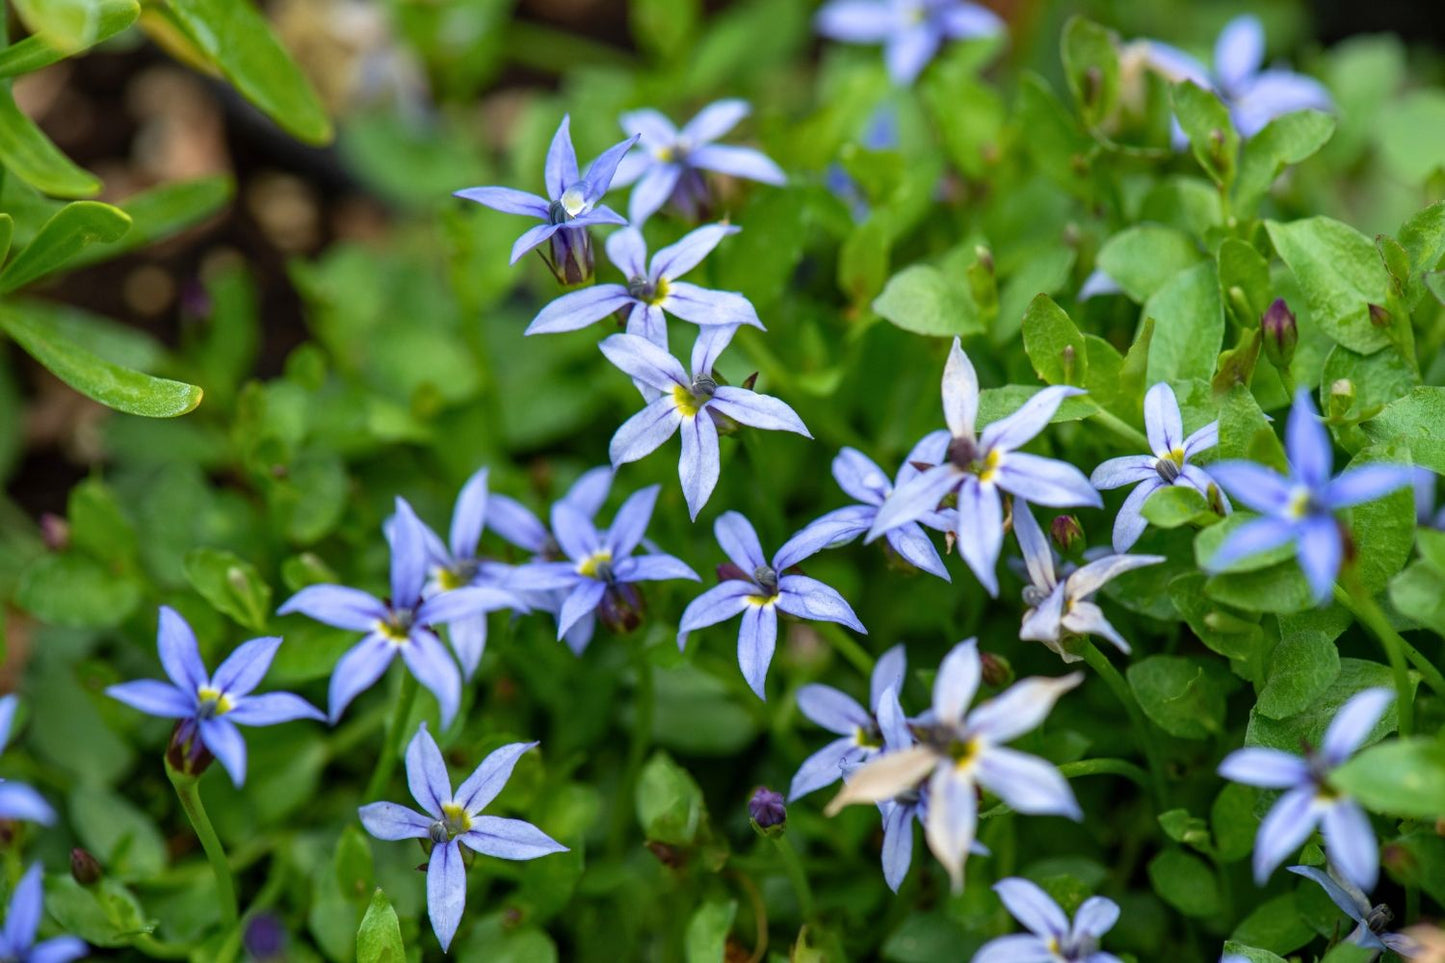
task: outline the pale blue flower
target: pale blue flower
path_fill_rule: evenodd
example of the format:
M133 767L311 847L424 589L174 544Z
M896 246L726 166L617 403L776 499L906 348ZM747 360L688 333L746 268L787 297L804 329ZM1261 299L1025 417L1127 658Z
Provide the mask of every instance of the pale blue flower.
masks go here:
M879 509L896 488L905 484L921 473L914 462L922 460L926 454L946 448L948 435L944 430L925 437L906 457L892 483L874 461L855 449L845 446L833 460L832 473L840 488L860 503L832 511L815 520L804 531L829 532L828 547L835 547L846 543L869 531L875 522ZM888 544L902 559L915 567L948 581L951 577L935 547L921 525L947 532L951 520L941 511L929 511L915 521L888 530L885 535Z
M11 820L26 820L49 826L55 822L56 815L53 809L34 788L9 780L0 780L0 819ZM7 695L0 699L0 750L8 744L18 701L15 695Z
M1020 639L1043 642L1067 663L1079 661L1081 657L1066 651L1060 643L1067 636L1095 635L1105 638L1126 654L1131 651L1129 644L1108 621L1097 604L1089 600L1104 584L1131 570L1164 562L1164 556L1119 554L1100 557L1068 573L1060 572L1053 550L1025 500L1015 499L1013 505L1014 528L1024 559L1029 581L1022 594L1026 607L1019 635Z
M565 115L548 150L545 166L546 198L510 188L492 186L471 188L454 192L454 196L478 202L495 210L532 217L543 223L525 232L513 244L510 261L514 264L524 253L550 241L549 249L541 255L560 283L571 285L584 283L593 277L593 258L589 227L604 224L627 224L625 219L599 202L610 186L619 162L636 142L636 135L604 151L581 175L570 135L570 117Z
M40 863L34 863L23 875L12 894L3 926L0 930L0 960L16 963L65 963L85 957L88 951L87 945L76 937L67 935L53 938L37 944L35 940L43 914L43 871Z
M1219 421L1213 421L1185 437L1180 409L1172 387L1161 381L1149 389L1143 402L1146 433L1153 454L1117 457L1103 462L1092 473L1090 481L1099 490L1108 490L1134 484L1134 488L1121 507L1113 527L1113 548L1119 554L1127 552L1139 538L1148 524L1142 513L1144 502L1156 491L1168 486L1181 485L1193 488L1212 504L1211 489L1218 493L1219 501L1227 514L1231 507L1211 476L1203 469L1191 463L1192 458L1218 445Z
M1211 466L1210 473L1239 502L1263 515L1233 530L1206 564L1209 571L1220 572L1239 560L1292 542L1296 547L1296 557L1319 604L1329 598L1344 557L1344 541L1334 511L1371 501L1412 484L1414 473L1410 466L1378 464L1349 469L1332 478L1333 454L1330 436L1319 419L1309 389L1301 387L1297 393L1285 428L1285 446L1290 472L1287 477L1252 461L1226 461Z
M785 574L788 569L826 547L826 539L803 531L788 541L768 560L752 525L740 512L728 511L718 517L713 530L730 563L719 568L722 583L700 595L687 606L679 622L678 645L683 650L689 633L743 614L738 639L738 662L744 678L759 698L765 698L764 683L776 645L778 610L797 618L834 622L867 634L848 603L836 590L815 579L799 574Z
M1284 859L1299 848L1319 825L1334 861L1344 876L1365 891L1374 890L1378 877L1378 844L1367 814L1353 799L1329 784L1329 775L1362 745L1396 695L1387 688L1370 688L1357 693L1342 706L1327 729L1319 750L1307 750L1303 757L1277 749L1258 747L1235 750L1221 762L1218 772L1229 780L1268 789L1285 790L1260 824L1256 835L1253 864L1256 882L1262 885Z
M884 45L885 59L890 77L899 85L910 85L938 52L944 41L1001 34L1005 29L1003 21L986 7L963 0L830 0L816 15L814 23L819 33L832 39L853 43Z
M173 609L163 606L159 614L158 647L162 666L171 681L139 680L109 686L107 695L150 715L180 720L172 744L188 747L193 762L204 748L220 761L237 787L244 783L248 751L237 725L267 726L305 718L323 720L325 715L298 696L283 691L251 695L268 670L282 639L277 637L257 638L241 644L210 676L203 664L195 635L183 618Z
M629 221L637 227L669 201L690 220L708 208L708 189L702 172L709 171L773 185L784 185L787 175L771 160L757 149L713 143L751 113L748 102L738 99L724 99L708 105L679 130L659 110L647 109L625 112L619 120L624 133L639 135L638 148L622 159L612 183L615 189L635 184L629 198Z
M568 850L530 822L480 814L503 789L522 754L539 744L535 742L506 744L489 754L453 794L446 764L434 739L423 722L405 750L408 786L422 813L392 802L375 802L359 807L360 822L373 837L389 841L420 839L431 843L427 869L427 901L430 920L443 952L449 948L464 912L466 896L466 862L460 846L479 854L512 860L528 860Z
M925 835L931 850L949 873L955 893L963 889L965 859L976 839L979 787L991 791L1017 813L1061 815L1079 821L1083 815L1066 780L1053 765L1040 758L1008 748L1005 744L1040 725L1060 697L1083 681L1080 672L1056 679L1027 678L969 711L982 677L982 664L974 638L956 645L942 662L934 684L932 709L912 724L919 743L900 750L882 752L850 775L826 811L831 816L850 803L878 803L926 789Z
M641 609L634 583L682 578L698 581L697 573L676 557L660 553L633 555L634 551L643 540L661 486L653 485L633 493L619 509L609 530L599 532L589 517L564 498L552 506L552 532L566 561L535 561L514 569L508 586L522 592L563 590L567 593L557 613L557 639L562 640L577 623L594 621L601 606Z
M711 224L695 229L674 244L656 251L649 264L645 240L639 230L629 227L611 234L606 245L608 256L628 280L626 284L600 284L560 296L541 310L526 330L527 335L578 330L626 308L627 312L626 333L643 337L664 350L669 346L665 313L706 328L744 324L764 328L751 302L740 293L710 290L678 280L706 257L723 238L738 232L739 227L723 224Z
M1389 932L1388 927L1395 916L1386 904L1372 905L1363 891L1329 863L1329 873L1315 867L1300 865L1288 867L1289 871L1313 881L1320 885L1335 904L1357 925L1344 941L1375 951L1393 951L1405 960L1413 959L1419 948L1415 941L1406 934Z
M942 382L942 399L948 434L936 433L928 437L938 439L922 459L935 465L897 487L881 506L865 539L871 541L893 529L934 513L945 496L957 494L956 520L952 523L960 553L990 595L997 596L996 565L1004 538L1002 493L1008 493L1048 507L1102 506L1099 494L1078 469L1069 464L1016 450L1042 431L1064 399L1084 393L1071 386L1050 386L1037 392L1017 411L975 432L980 391L975 371L956 337L951 347Z
M972 957L972 963L1122 963L1117 956L1098 950L1100 938L1114 926L1121 914L1118 905L1104 897L1092 896L1080 905L1072 923L1054 900L1039 885L1020 877L1010 877L999 881L993 888L1012 916L1028 930L1029 934L1010 935L989 941Z
M871 674L869 708L865 709L850 696L833 687L816 683L803 686L796 695L799 710L809 720L840 737L827 744L804 761L792 779L788 797L790 802L840 779L845 770L863 764L883 749L883 736L879 721L880 706L886 691L901 689L906 666L906 652L901 644L891 648L878 659Z
M718 384L713 367L737 328L706 327L699 332L692 352L690 376L671 355L645 338L630 334L611 335L600 344L601 351L616 367L633 378L648 404L616 430L608 450L614 467L646 457L677 433L681 434L680 480L690 514L694 521L714 490L720 474L719 424L731 428L730 422L761 429L790 431L811 438L805 425L791 407L778 399L744 388Z
M298 612L334 627L366 633L363 639L340 658L329 683L330 721L336 722L352 699L378 681L399 653L411 674L438 699L443 726L449 726L460 704L461 673L435 630L454 622L505 608L525 610L527 605L513 593L494 587L463 586L427 598L423 595L429 568L429 553L424 527L404 498L396 498L396 514L384 528L391 547L390 598L387 602L358 589L328 584L308 586L295 594L277 611L282 615Z

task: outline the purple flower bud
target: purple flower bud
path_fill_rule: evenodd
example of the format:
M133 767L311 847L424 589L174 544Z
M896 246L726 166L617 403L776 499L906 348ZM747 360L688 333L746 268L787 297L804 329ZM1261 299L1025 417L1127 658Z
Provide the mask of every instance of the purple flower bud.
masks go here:
M260 912L250 918L246 924L243 941L247 954L259 961L266 961L278 959L284 954L287 942L287 933L281 920L273 914L266 912Z
M215 758L201 739L195 719L185 718L178 721L175 726L165 752L166 758L175 770L197 778L203 774Z
M780 832L786 821L787 816L784 796L764 786L758 786L748 803L748 811L751 820L757 830L766 834L770 831Z
M73 878L79 883L84 886L92 885L99 881L103 873L101 865L91 853L80 847L71 849L70 858L70 867Z
M1014 679L1014 673L1010 663L1006 658L990 652L980 652L981 668L981 677L985 684L991 687L1003 687L1011 684Z
M548 251L543 258L560 284L567 286L578 286L589 282L594 278L595 261L591 236L587 228L564 228L555 232L550 239Z
M1296 318L1283 298L1277 298L1261 318L1260 325L1264 351L1267 357L1274 366L1281 369L1287 368L1293 358L1298 340L1298 330Z
M1085 536L1083 528L1077 517L1070 514L1056 516L1050 524L1050 536L1057 549L1063 554L1071 554L1083 544Z
M1392 316L1389 311L1382 306L1372 303L1368 305L1370 322L1375 326L1382 328L1388 327L1392 321Z
M623 634L633 631L642 623L645 613L645 602L634 584L614 582L607 589L595 612L603 625L615 634Z

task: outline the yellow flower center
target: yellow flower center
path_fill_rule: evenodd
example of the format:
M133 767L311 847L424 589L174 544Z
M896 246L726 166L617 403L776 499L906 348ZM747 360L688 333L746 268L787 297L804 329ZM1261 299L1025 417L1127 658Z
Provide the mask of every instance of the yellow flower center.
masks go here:
M1303 487L1298 487L1292 493L1286 508L1287 515L1292 518L1302 518L1307 514L1311 503L1310 491Z
M954 742L949 749L949 754L953 760L957 770L961 771L968 770L976 761L982 744L976 737L963 742Z
M472 826L472 819L465 810L452 801L442 805L442 813L453 835L459 835L470 830Z
M596 552L580 562L577 567L578 574L588 578L606 580L603 576L606 572L610 571L612 554L609 550L604 549Z
M204 718L212 718L220 716L230 711L234 706L230 699L220 690L208 686L200 688L197 692L198 706L198 715Z
M979 467L977 474L980 482L989 482L994 479L1003 460L1002 454L997 448L988 452Z

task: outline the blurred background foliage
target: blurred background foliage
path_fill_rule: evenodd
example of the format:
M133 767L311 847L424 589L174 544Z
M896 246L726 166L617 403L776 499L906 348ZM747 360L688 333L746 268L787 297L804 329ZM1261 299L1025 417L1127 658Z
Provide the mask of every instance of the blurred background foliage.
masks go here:
M73 213L83 245L32 273L16 252L0 279L6 342L0 342L0 577L7 687L24 686L32 722L0 767L64 801L65 827L27 841L50 868L83 844L107 867L102 895L61 882L49 894L50 912L94 944L136 948L141 920L155 921L154 940L184 943L216 921L211 878L172 802L157 757L167 729L101 697L105 684L152 674L156 605L175 605L197 629L208 661L253 634L285 633L271 681L319 697L349 634L271 614L292 590L323 580L381 589L387 558L379 527L397 493L439 527L462 480L489 464L492 485L542 510L584 469L605 462L607 439L636 405L631 384L600 361L595 330L523 341L522 329L556 287L537 258L507 267L514 220L449 197L459 187L495 183L536 190L547 140L566 112L583 159L618 140L622 110L655 105L679 121L719 96L745 97L755 108L742 133L791 173L787 190L723 183L717 211L744 228L697 271L697 282L747 293L770 331L742 331L722 370L793 403L819 441L754 432L724 441L722 484L696 526L689 524L670 457L659 455L620 471L612 502L647 483L664 486L649 537L705 574L721 559L710 530L717 511L743 510L771 546L841 499L826 466L845 443L891 465L935 422L943 340L903 336L870 306L898 267L928 260L946 277L976 276L980 244L993 251L994 271L966 304L941 287L920 317L962 327L986 385L1038 384L1016 337L1026 305L1041 290L1069 303L1108 236L1143 218L1204 232L1217 202L1188 155L1168 155L1167 88L1137 76L1109 134L1131 148L1099 152L1074 116L1058 46L1066 18L1080 12L1128 37L1158 37L1203 55L1240 3L1000 2L1011 39L952 45L912 93L891 89L875 48L825 47L812 35L808 0L391 0L277 0L257 9L223 0L99 4L100 20L79 24L13 3L11 34L38 36L58 62L0 56L0 206L13 220L12 253L36 243L71 198L106 202ZM827 823L812 798L789 809L826 922L809 928L774 849L748 829L745 802L755 784L781 786L824 735L797 717L792 692L817 678L860 692L867 662L805 624L787 627L763 704L741 682L727 629L709 630L681 657L672 632L691 589L664 582L647 588L651 617L632 638L599 637L581 659L555 641L547 618L498 619L464 724L445 745L457 767L512 738L541 739L501 801L573 848L570 854L522 864L477 861L456 959L720 959L744 959L769 936L778 958L813 959L807 946L896 961L963 959L1003 917L983 886L950 903L942 874L920 851L902 898L889 895L876 868L877 815L855 810ZM1168 745L1192 812L1211 814L1217 854L1165 849L1182 867L1145 866L1153 816L1142 793L1110 778L1075 783L1091 823L986 821L997 876L1020 869L1111 894L1125 909L1110 946L1143 959L1202 960L1231 931L1288 954L1331 925L1324 895L1284 883L1256 897L1239 862L1254 831L1253 791L1219 788L1208 761L1239 740L1224 711L1239 683L1227 676L1201 711L1204 731ZM347 959L375 883L391 897L413 956L428 946L417 851L367 841L353 818L387 710L386 686L364 696L334 733L300 724L248 733L254 767L244 792L207 778L203 792L255 903L285 920L292 959ZM1415 6L1275 3L1248 4L1264 21L1272 55L1324 80L1339 105L1335 136L1265 198L1271 217L1329 214L1373 237L1445 195L1445 73L1438 12ZM953 586L894 570L878 550L854 548L813 558L808 571L840 589L868 624L867 653L906 639L918 689L949 645L975 632L1025 672L1058 670L1047 651L1017 646L1014 610L997 613L959 565ZM1125 724L1103 688L1090 682L1028 747L1057 761L1133 752ZM1115 621L1148 654L1199 646L1143 573L1111 593L1134 612ZM1121 351L1132 341L1138 308L1118 297L1070 307ZM1051 442L1086 467L1114 449L1080 424L1057 425ZM876 106L898 109L897 149L863 147ZM1443 382L1438 304L1420 353L1426 383ZM642 672L656 681L656 711L640 721L630 697ZM107 382L98 361L170 381ZM1320 384L1323 358L1301 346L1301 381ZM660 219L648 227L654 244L676 238L685 226ZM1348 660L1375 650L1352 631L1340 643ZM1445 874L1439 838L1414 843ZM1255 385L1265 409L1284 404L1284 391ZM829 189L841 167L854 186L846 200ZM1084 524L1102 541L1106 517L1085 512ZM234 957L234 939L200 958ZM1146 547L1186 536L1155 530Z

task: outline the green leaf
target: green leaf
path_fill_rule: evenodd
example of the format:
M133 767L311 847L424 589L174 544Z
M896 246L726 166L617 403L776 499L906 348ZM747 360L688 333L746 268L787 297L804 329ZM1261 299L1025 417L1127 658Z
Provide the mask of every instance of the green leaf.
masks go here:
M702 903L694 912L688 923L684 939L684 951L686 963L724 963L727 946L727 938L736 915L737 904L735 900L724 900L713 899Z
M641 771L636 796L636 808L639 821L647 840L672 845L685 846L695 842L706 816L701 790L692 776L665 753L659 751L651 757Z
M1319 963L1369 963L1377 958L1377 951L1347 942L1342 942L1332 946Z
M1270 951L1249 946L1232 940L1225 942L1224 956L1239 956L1252 963L1288 963L1284 958Z
M1254 813L1258 792L1252 787L1236 783L1227 783L1216 798L1211 808L1210 821L1216 846L1218 858L1227 863L1242 859L1252 854L1255 836L1260 820Z
M1061 44L1062 61L1071 93L1087 126L1096 127L1113 112L1119 98L1120 80L1120 65L1113 35L1107 29L1080 16L1074 16L1065 24Z
M166 840L151 817L124 797L102 786L83 784L71 791L68 800L69 815L80 843L100 862L106 875L123 880L145 880L155 877L165 868L167 861Z
M1433 88L1422 88L1389 100L1375 119L1381 159L1396 178L1408 185L1420 185L1438 171L1445 169L1445 91Z
M101 184L98 179L69 160L40 129L36 124L20 111L7 85L0 85L0 163L10 172L42 193L58 197L89 197L99 192Z
M892 276L872 306L876 313L900 328L920 334L940 336L967 336L984 332L984 326L962 284L948 281L939 269L928 265L914 264Z
M1287 471L1287 463L1283 448L1255 398L1248 389L1241 386L1234 389L1226 397L1220 409L1220 435L1219 454L1221 458L1254 460L1279 472Z
M333 861L338 889L345 898L359 900L364 899L372 888L374 875L372 853L367 837L357 825L348 825L342 832L337 844ZM376 897L374 893L372 899L373 905Z
M356 939L356 958L359 963L405 963L406 956L397 915L383 890L377 887L358 928Z
M53 39L36 32L0 51L0 79L38 70L55 63L73 54L77 50L61 50ZM93 29L85 46L93 46L119 33L136 21L140 13L140 7L136 0L90 0L86 4L93 12ZM44 6L44 0L30 0L27 6Z
M57 335L57 330L42 317L25 312L20 304L0 304L0 327L33 357L68 385L85 395L119 411L149 417L174 417L192 411L201 401L202 389L193 385L154 377L107 362L77 345Z
M1191 81L1186 80L1172 86L1171 96L1175 116L1189 139L1194 156L1214 182L1227 190L1234 179L1239 146L1239 136L1232 125L1228 110L1214 93L1200 87Z
M39 36L49 45L69 56L93 44L100 28L100 10L97 4L88 0L14 0L14 7L30 33Z
M1406 395L1420 384L1420 375L1413 365L1392 345L1368 355L1363 355L1337 344L1326 357L1321 376L1319 402L1322 411L1330 411L1332 385L1339 380L1348 380L1354 386L1354 396L1349 406L1340 416L1347 420L1358 420L1379 410Z
M701 18L700 3L696 0L637 0L629 5L629 18L632 36L639 46L651 54L665 60L672 60L684 56L691 48L699 32L698 26Z
M124 622L137 608L141 600L140 586L132 577L115 574L99 562L83 554L69 552L41 556L26 567L16 588L15 603L43 621L56 625L81 628L109 628Z
M114 242L126 234L132 224L130 218L118 208L98 202L81 201L67 205L50 218L33 239L0 273L0 293L9 293L26 284L63 267L91 244Z
M132 943L136 935L153 931L154 923L149 921L134 895L118 881L104 877L93 887L83 887L67 874L60 877L51 876L47 881L44 905L45 912L54 917L66 933L75 935L94 946L110 948L126 946Z
M1215 265L1207 260L1181 272L1152 295L1144 305L1143 314L1155 320L1155 329L1148 357L1148 380L1152 383L1196 378L1207 381L1213 377L1216 359L1222 346L1225 324Z
M1079 386L1085 384L1088 374L1088 350L1083 336L1068 315L1046 294L1039 294L1030 304L1023 318L1022 331L1025 350L1036 372L1042 380L1051 385L1065 384Z
M1171 485L1159 489L1147 498L1142 508L1142 514L1149 523L1157 528L1172 529L1202 521L1210 521L1216 518L1202 495L1195 489L1186 485Z
M1376 417L1363 423L1362 428L1371 439L1378 442L1394 442L1407 447L1415 463L1438 473L1445 473L1445 388L1434 386L1421 386L1413 389L1407 394L1391 403Z
M1234 315L1236 323L1247 328L1257 327L1262 316L1273 301L1273 289L1268 262L1252 245L1235 238L1226 238L1221 244L1217 253L1218 274L1223 302Z
M1155 892L1165 901L1187 916L1200 917L1213 916L1222 910L1218 881L1214 872L1201 858L1177 848L1171 848L1158 853L1148 864L1148 874Z
M1235 186L1235 216L1249 216L1286 166L1299 163L1316 153L1332 136L1337 126L1334 118L1320 111L1309 109L1293 112L1274 118L1244 144L1240 157L1238 181Z
M332 139L332 125L309 81L277 39L251 0L166 0L170 10L191 41L214 61L239 92L286 130L306 143L323 145Z
M1281 639L1270 655L1264 685L1258 696L1256 710L1271 719L1283 719L1303 711L1333 683L1340 670L1340 657L1334 641L1352 621L1349 614L1336 606L1279 616Z
M1097 265L1136 302L1145 302L1181 272L1202 260L1203 256L1194 240L1182 230L1157 224L1140 224L1128 228L1112 236L1099 250Z
M228 551L201 547L189 551L184 559L187 580L208 603L243 626L257 632L264 632L271 606L272 590L253 565Z
M1352 227L1326 217L1315 217L1287 223L1266 220L1266 229L1279 255L1295 276L1306 296L1311 317L1332 339L1350 349L1366 355L1389 344L1388 331L1371 323L1369 309L1370 304L1383 306L1389 296L1389 277L1373 244Z
M67 513L70 529L70 548L88 553L101 561L122 569L135 558L138 545L135 527L126 516L115 495L97 476L80 481L71 491L68 498Z
M1391 580L1389 590L1391 603L1404 617L1445 636L1445 574L1423 560L1411 564Z
M1380 663L1351 658L1340 658L1340 673L1329 687L1302 712L1283 720L1272 720L1256 711L1251 711L1245 737L1245 746L1263 746L1297 753L1301 744L1320 745L1326 729L1344 703L1361 690L1373 687L1391 687L1393 683L1390 668ZM1368 737L1366 743L1375 742L1397 727L1397 712L1393 703L1385 712Z
M229 176L219 175L169 183L135 194L121 202L120 208L131 220L131 229L115 242L103 247L87 248L69 260L68 265L73 268L104 261L171 236L212 216L229 203L234 192L234 182Z
M1363 751L1330 774L1330 781L1335 787L1350 794L1369 810L1395 816L1434 820L1445 816L1445 746L1438 738L1417 737L1383 742Z
M1411 554L1414 540L1416 518L1412 485L1406 484L1391 493L1356 506L1349 511L1349 529L1355 540L1358 571L1362 585L1373 594L1384 590L1390 579L1402 570ZM1350 461L1347 470L1370 464L1398 464L1408 461L1400 444L1364 448Z
M1226 674L1217 664L1182 657L1158 655L1148 657L1130 665L1126 673L1128 681L1146 715L1163 730L1177 737L1188 739L1203 739L1222 731L1225 711Z
M1303 917L1296 903L1295 895L1291 892L1279 895L1260 904L1236 927L1232 935L1233 940L1251 946L1259 947L1278 953L1287 954L1306 944L1317 936L1310 925Z

